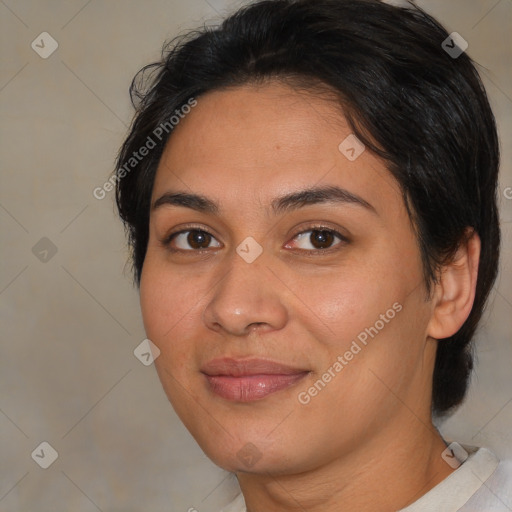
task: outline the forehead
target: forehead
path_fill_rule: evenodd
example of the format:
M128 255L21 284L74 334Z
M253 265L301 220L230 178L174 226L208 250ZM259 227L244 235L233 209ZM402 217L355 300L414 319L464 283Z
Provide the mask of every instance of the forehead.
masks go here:
M399 209L402 202L397 183L380 160L368 151L361 151L344 117L340 106L322 93L317 95L313 92L299 91L288 85L276 82L263 85L248 85L208 93L196 99L198 104L175 128L167 144L156 175L152 200L169 189L185 190L217 198L219 203L227 208L230 204L269 205L275 197L305 188L326 185L340 186L362 197L378 209L378 205L387 203L387 208L392 211L393 203Z

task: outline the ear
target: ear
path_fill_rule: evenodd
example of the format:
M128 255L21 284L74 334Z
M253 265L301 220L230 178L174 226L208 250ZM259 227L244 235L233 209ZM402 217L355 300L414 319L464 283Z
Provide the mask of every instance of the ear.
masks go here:
M445 265L441 270L439 281L435 286L432 302L433 310L427 329L427 335L435 339L440 339L450 337L458 331L470 314L474 301L478 272L481 244L478 234L472 228L467 228L465 241L460 246L451 262Z

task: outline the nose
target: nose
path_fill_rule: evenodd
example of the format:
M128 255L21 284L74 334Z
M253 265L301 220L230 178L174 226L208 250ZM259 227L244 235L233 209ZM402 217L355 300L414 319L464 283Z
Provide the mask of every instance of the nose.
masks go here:
M268 267L268 259L262 255L252 263L248 263L235 252L229 260L225 262L228 270L224 270L224 275L215 287L211 299L207 302L203 314L203 321L208 328L217 332L237 336L244 336L255 330L262 333L281 329L285 326L288 316L287 310L283 302L284 285L274 275Z

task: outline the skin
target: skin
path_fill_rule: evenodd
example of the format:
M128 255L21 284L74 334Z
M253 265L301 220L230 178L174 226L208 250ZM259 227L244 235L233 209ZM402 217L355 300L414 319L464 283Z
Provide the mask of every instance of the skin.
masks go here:
M201 194L219 203L218 214L199 212L187 207L166 204L151 211L149 243L140 285L141 305L146 334L162 352L155 362L162 385L177 414L212 462L237 475L249 512L298 511L395 511L415 501L453 471L441 456L446 445L430 420L431 384L437 340L455 333L470 312L473 300L480 243L476 235L463 245L427 301L418 244L396 182L379 159L366 150L352 162L337 147L351 132L338 106L321 95L296 91L287 84L274 82L206 93L175 129L164 152L155 179L152 202L171 190ZM264 357L311 372L296 385L250 403L228 401L211 392L199 368L214 357ZM274 215L269 205L274 198L309 187L337 185L364 199L373 209L354 203L319 203ZM403 307L308 404L299 403L298 394L309 389L349 347L358 334L374 324L397 302ZM333 240L330 249L313 253L312 224L339 231L348 241ZM162 241L172 232L197 228L211 233L201 254L184 234L167 246ZM250 235L264 250L256 260L248 264L235 250ZM255 455L251 466L236 454L242 449Z

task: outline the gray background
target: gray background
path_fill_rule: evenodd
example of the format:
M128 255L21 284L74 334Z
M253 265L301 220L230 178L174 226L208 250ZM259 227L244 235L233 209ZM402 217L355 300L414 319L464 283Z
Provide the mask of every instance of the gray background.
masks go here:
M145 338L135 289L124 266L127 255L123 230L114 212L112 191L103 201L94 198L91 191L105 182L132 115L126 88L139 67L158 58L163 41L206 20L216 22L228 10L243 3L218 0L90 0L0 1L1 66L0 97L2 169L0 195L1 248L0 289L2 343L0 358L0 429L1 441L0 510L5 511L188 511L192 506L200 512L216 511L236 494L235 478L211 464L175 416L159 384L153 366L143 366L132 351ZM512 0L423 0L418 3L453 31L459 32L469 43L467 53L478 62L500 127L503 158L500 191L503 238L502 266L478 340L478 364L468 400L458 413L441 427L446 439L491 447L501 458L512 456L512 346L512 270L511 266L512 174L512 95L511 64ZM43 440L51 444L60 455L48 469L41 469L30 455ZM50 58L42 59L30 45L45 30L60 44Z

